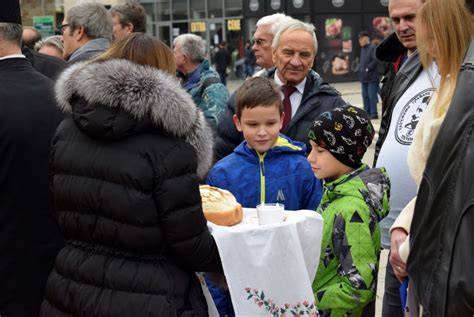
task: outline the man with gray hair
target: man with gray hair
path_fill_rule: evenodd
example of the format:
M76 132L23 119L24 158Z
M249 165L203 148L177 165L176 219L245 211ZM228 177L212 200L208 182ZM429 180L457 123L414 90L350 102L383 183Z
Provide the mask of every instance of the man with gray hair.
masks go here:
M292 19L291 17L281 13L277 13L271 15L265 16L258 20L256 24L256 29L253 38L253 43L252 48L255 53L256 62L262 69L254 73L254 76L268 76L268 71L274 67L272 55L272 43L273 39L276 34L281 23ZM238 146L243 139L242 133L238 131L234 125L232 118L235 113L235 99L233 94L229 99L225 110L220 121L217 131L217 136L215 142L215 154L217 161L231 153L236 146Z
M64 57L67 62L71 64L81 61L88 60L98 55L110 47L112 36L112 18L110 12L101 4L94 2L86 2L75 5L68 10L61 25L59 26L60 30L63 35L64 49Z
M289 19L281 23L271 45L272 49L272 58L275 68L268 70L266 76L274 79L276 84L281 87L285 115L281 132L294 140L305 143L309 149L307 134L314 119L321 113L334 108L347 105L336 90L324 81L312 68L318 45L313 25L294 19ZM224 120L219 127L216 142L216 155L219 159L227 155L243 140L243 135L232 128L231 123L224 129Z
M113 24L113 41L118 40L123 38L132 33L139 32L146 33L146 13L144 7L140 3L136 2L131 2L133 3L119 4L112 7L110 11L112 16Z
M0 6L0 183L0 316L38 316L47 278L53 267L54 260L64 242L56 224L54 224L51 215L53 211L49 190L49 174L48 163L51 140L62 117L54 98L53 82L35 70L22 53L21 48L22 27L18 0L1 0Z
M205 44L202 38L193 34L182 34L175 38L174 43L174 55L178 72L178 76L182 78L183 88L185 88L192 97L195 103L203 112L210 126L215 130L218 124L220 117L225 109L227 99L230 97L227 88L221 83L219 75L216 70L211 67L209 62L205 56Z
M272 55L275 66L275 70L269 72L268 76L273 78L276 84L281 87L285 116L281 132L293 139L305 143L310 150L307 134L315 118L323 112L346 105L340 96L339 92L331 86L323 81L319 74L312 69L318 47L314 25L293 19L281 24L272 44Z
M276 13L276 14L265 16L260 19L256 24L256 28L255 32L253 36L253 42L252 49L254 50L257 64L262 67L262 70L256 73L255 76L260 76L265 74L266 70L273 68L274 64L272 56L272 45L273 39L277 32L280 25L281 24L292 19L292 18L281 13Z

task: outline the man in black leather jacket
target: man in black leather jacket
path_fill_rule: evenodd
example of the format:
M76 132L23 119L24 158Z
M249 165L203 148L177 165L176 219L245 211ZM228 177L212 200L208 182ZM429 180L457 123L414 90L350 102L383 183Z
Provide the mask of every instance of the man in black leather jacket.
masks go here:
M389 64L387 72L383 75L381 96L383 112L379 136L375 149L374 166L386 168L392 183L390 202L390 211L387 217L380 222L382 248L390 250L390 259L398 259L398 245L406 239L407 233L395 231L391 234L389 230L402 209L416 194L416 185L410 176L407 164L407 152L412 140L413 132L417 121L410 119L419 116L426 106L422 101L429 93L433 93L435 89L427 89L428 82L421 78L426 78L418 54L415 33L415 16L422 3L418 0L390 0L389 7L389 13L395 27L395 32L385 39L376 49L376 58ZM403 313L399 294L400 280L407 275L405 271L394 271L390 261L386 266L385 285L382 312L382 317L402 317Z
M440 316L474 316L474 276L472 269L474 262L473 244L474 236L474 185L472 181L474 156L474 109L472 105L474 100L474 41L473 38L462 66L455 93L440 132L433 145L419 190L411 229L410 242L411 248L407 269L411 280L415 287L415 294L423 307L424 316L436 317Z

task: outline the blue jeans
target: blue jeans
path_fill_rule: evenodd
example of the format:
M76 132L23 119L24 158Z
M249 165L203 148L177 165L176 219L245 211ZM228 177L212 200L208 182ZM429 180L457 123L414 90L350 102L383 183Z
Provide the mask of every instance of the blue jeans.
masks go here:
M377 116L377 108L378 96L379 86L378 82L371 82L367 83L361 83L362 85L362 93L364 109L371 117L373 116Z

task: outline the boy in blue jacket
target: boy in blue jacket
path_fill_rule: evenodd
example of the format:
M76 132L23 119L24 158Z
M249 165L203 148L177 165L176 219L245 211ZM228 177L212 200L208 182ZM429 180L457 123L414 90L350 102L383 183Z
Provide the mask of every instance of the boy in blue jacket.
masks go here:
M243 207L254 208L262 202L283 204L286 210L311 209L316 210L322 195L322 186L320 181L316 179L305 156L306 150L305 144L290 139L279 133L284 117L282 101L278 87L269 78L255 77L245 81L236 94L236 113L233 118L234 123L239 131L243 133L245 139L232 153L215 164L208 175L207 184L228 190L234 194L237 200Z
M236 94L236 114L233 119L237 129L243 133L245 139L232 153L215 164L209 173L207 181L209 185L229 190L243 207L254 208L262 202L283 204L286 210L292 210L305 209L316 210L322 195L322 186L320 181L314 177L311 167L306 158L306 147L304 143L294 141L279 133L283 123L284 115L280 92L277 86L269 78L255 77L245 81ZM220 316L233 316L230 294L215 287L208 281L209 288L219 312Z

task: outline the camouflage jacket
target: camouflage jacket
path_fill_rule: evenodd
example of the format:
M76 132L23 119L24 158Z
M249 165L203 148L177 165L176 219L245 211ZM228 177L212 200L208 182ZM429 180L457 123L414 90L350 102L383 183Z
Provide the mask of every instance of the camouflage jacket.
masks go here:
M207 121L213 130L215 130L218 124L220 116L224 112L229 95L227 88L220 82L220 78L218 74L209 64L209 60L204 60L188 77L183 87L190 93L194 102L203 112ZM208 80L211 78L215 78L217 80Z
M320 261L316 277L313 283L313 290L320 315L333 317L344 316L360 317L364 307L375 298L380 242L380 234L379 221L385 217L389 210L389 200L390 182L385 170L381 168L369 169L367 165L363 165L352 173L344 175L334 181L325 184L322 199L317 211L322 214L324 222Z

